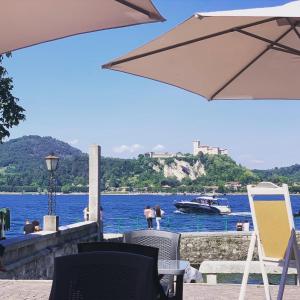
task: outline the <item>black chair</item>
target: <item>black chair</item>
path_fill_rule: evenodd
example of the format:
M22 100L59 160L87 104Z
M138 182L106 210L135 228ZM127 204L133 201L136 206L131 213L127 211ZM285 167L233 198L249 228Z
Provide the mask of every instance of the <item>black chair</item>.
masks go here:
M156 300L155 289L153 283L154 259L146 256L123 252L102 251L104 252L96 252L82 253L75 255L64 256L55 258L54 273L52 288L50 296L50 300Z
M88 252L101 251L106 251L127 252L152 257L156 262L157 264L158 254L159 249L152 247L135 244L129 244L117 242L87 242L85 243L80 243L77 245L78 249L78 253Z
M147 246L155 247L159 249L158 259L165 260L180 260L180 234L166 231L148 230L139 230L135 231L128 232L124 234L124 242L126 243L137 244ZM161 285L165 287L165 290L173 292L174 290L174 276L170 275L164 275L160 281Z
M157 268L158 255L159 249L157 248L136 244L132 244L116 242L89 242L85 243L80 243L76 246L78 246L78 253L90 252L99 251L106 251L125 252L143 255L154 259L154 276L153 280L156 286L157 299L168 299L163 288L160 284L158 275Z

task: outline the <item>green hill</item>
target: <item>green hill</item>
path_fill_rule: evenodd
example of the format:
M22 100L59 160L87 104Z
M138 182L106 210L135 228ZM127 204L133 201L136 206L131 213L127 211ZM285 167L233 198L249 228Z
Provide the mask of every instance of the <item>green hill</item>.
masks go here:
M300 192L300 164L296 164L288 167L275 168L267 170L253 170L254 173L258 176L260 180L269 181L280 184L285 183L289 184L290 188L289 188L291 192Z
M108 191L143 191L156 192L160 191L177 192L197 192L217 188L221 193L234 189L231 182L237 182L245 185L259 180L258 175L238 164L229 157L222 155L204 155L194 156L189 153L181 156L164 159L155 159L142 155L135 159L102 158L101 167L101 175L102 189ZM0 191L23 191L34 192L46 190L48 183L48 175L43 158L52 152L60 157L59 166L57 172L57 190L65 192L86 192L88 188L88 155L66 143L50 137L26 136L0 144Z
M48 174L46 168L44 159L48 154L52 152L60 156L59 167L57 171L58 185L60 188L64 185L70 185L74 184L78 186L78 190L82 189L86 191L87 179L87 165L88 157L79 150L66 143L50 137L30 136L24 136L24 137L11 140L0 145L0 191L42 191L48 186Z
M261 178L263 178L267 180L277 182L281 182L282 180L286 182L300 182L300 164L296 164L288 167L275 168L267 170L253 170L253 172L259 176Z

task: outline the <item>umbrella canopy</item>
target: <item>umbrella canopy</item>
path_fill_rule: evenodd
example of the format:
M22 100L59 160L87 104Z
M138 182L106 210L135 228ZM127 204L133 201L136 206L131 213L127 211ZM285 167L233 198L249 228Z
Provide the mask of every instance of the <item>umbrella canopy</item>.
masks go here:
M133 74L167 83L184 89L200 95L210 100L217 99L300 99L300 93L300 1L295 1L279 7L275 7L207 13L199 13L160 37L120 58L105 65L102 67Z
M25 0L0 0L1 13L0 22L0 54L32 45L73 35L106 29L150 22L163 21L163 18L156 9L150 0Z

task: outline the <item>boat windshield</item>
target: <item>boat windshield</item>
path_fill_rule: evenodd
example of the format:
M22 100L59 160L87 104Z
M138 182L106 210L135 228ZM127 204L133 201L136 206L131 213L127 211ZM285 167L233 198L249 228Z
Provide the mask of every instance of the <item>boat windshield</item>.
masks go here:
M199 197L195 199L192 201L195 202L202 204L213 205L218 205L219 203L218 204L218 199L215 199L211 197Z

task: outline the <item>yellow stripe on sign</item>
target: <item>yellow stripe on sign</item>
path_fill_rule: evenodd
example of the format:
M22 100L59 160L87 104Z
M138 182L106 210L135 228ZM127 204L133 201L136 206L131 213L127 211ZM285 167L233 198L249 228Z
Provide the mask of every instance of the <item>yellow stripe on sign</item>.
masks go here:
M254 201L254 205L260 239L262 246L264 250L265 257L283 259L288 243L291 234L291 230L288 217L285 201Z

